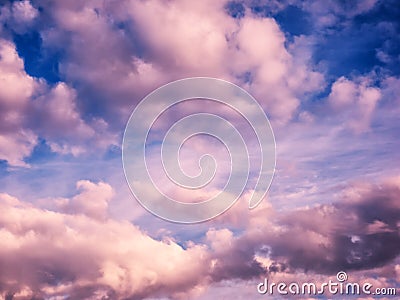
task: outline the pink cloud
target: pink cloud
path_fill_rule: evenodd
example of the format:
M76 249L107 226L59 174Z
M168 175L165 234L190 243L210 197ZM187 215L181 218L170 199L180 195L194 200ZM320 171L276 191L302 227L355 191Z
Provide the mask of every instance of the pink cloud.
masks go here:
M108 219L108 207L109 201L113 198L114 194L112 187L108 184L101 182L97 184L91 182L86 180L78 181L76 185L77 189L80 193L70 199L61 199L57 200L58 205L58 209L66 213L73 214L80 214L85 215L94 219L103 220Z
M119 298L133 297L140 298L150 295L172 294L179 292L189 292L203 281L202 277L207 273L208 265L206 250L203 245L194 245L184 249L173 241L158 241L151 238L135 226L125 221L116 221L104 218L105 203L110 200L112 191L109 185L103 183L95 184L88 181L81 181L77 184L80 192L62 207L70 213L63 213L40 209L6 194L1 194L0 203L2 214L0 218L0 236L4 243L0 251L0 263L3 267L0 277L2 292L15 293L17 299L19 294L27 293L31 295L53 297L65 295L75 298L88 298L103 290L108 296Z
M44 49L55 50L62 44L65 54L60 61L60 72L65 81L49 87L43 79L39 80L32 78L24 71L23 62L16 52L12 42L3 42L9 54L2 53L2 74L7 74L8 88L0 92L1 102L10 104L11 98L13 109L6 115L10 121L2 126L15 127L16 120L20 120L18 127L25 133L16 138L8 135L2 138L15 145L26 135L45 138L53 151L63 154L79 155L91 152L90 148L103 149L112 144L118 143L118 136L126 118L138 101L154 88L171 80L191 76L212 76L230 80L243 86L256 96L276 124L286 124L297 112L302 94L319 90L323 82L323 75L314 70L309 58L299 44L305 45L304 39L299 39L289 50L285 45L285 36L273 19L260 19L248 13L242 20L235 20L225 13L224 3L204 2L196 4L184 0L171 3L153 0L145 2L121 1L116 5L73 2L68 3L56 2L48 12L53 26L49 29L39 30ZM39 16L37 10L27 1L13 3L12 9L21 21L30 22ZM29 139L24 139L28 146L15 151L3 153L3 159L11 161L13 165L23 165L23 159L30 154L35 144ZM87 118L86 113L94 106L99 107L98 115ZM250 74L249 81L243 79L244 74ZM116 24L125 24L120 29Z
M369 129L371 118L374 112L378 102L381 98L381 92L379 88L373 87L369 84L368 78L360 78L356 79L356 82L349 80L343 77L341 77L333 84L328 99L333 109L345 115L346 120L345 123L350 129L357 133L365 132Z
M198 3L194 6L192 2L183 0L172 3L154 0L145 2L129 1L122 1L117 5L99 5L95 7L89 3L82 9L81 5L56 4L52 15L57 26L54 30L43 32L44 43L49 47L55 47L60 43L67 44L66 51L67 57L61 64L61 71L68 81L86 83L86 93L100 96L98 100L107 108L106 121L114 119L115 114L125 116L140 99L153 88L172 80L192 76L208 76L226 79L242 85L254 94L278 123L286 123L294 116L300 102L299 97L306 92L320 90L324 77L314 69L306 56L297 56L296 46L289 52L285 46L285 36L273 19L261 19L249 15L238 21L225 14L224 3L209 1ZM246 82L241 79L247 73L251 74L250 82ZM116 29L116 23L124 23L124 29ZM87 43L94 47L84 47Z
M23 162L23 158L31 152L36 143L37 137L35 133L29 128L23 128L25 114L28 109L30 97L34 94L40 83L36 80L25 73L23 61L18 55L12 42L0 38L0 79L2 87L0 90L0 116L2 121L0 125L0 159L7 160L11 165L18 166L26 166L25 162Z
M23 33L27 31L34 23L39 14L38 10L33 6L29 0L25 0L23 1L17 1L10 3L5 2L0 9L0 22L6 22L11 25L14 31L18 33Z
M44 80L33 78L24 71L24 62L19 56L12 41L0 39L0 73L3 87L0 91L0 115L2 119L0 126L0 159L6 160L12 166L27 166L23 159L30 155L37 142L38 136L46 138L53 151L65 154L71 153L75 155L90 151L87 146L88 141L97 148L103 148L116 143L116 134L109 132L108 124L102 118L95 118L85 122L77 107L77 98L76 91L64 83L58 83L52 88L48 86Z
M207 230L204 242L189 242L183 247L167 234L161 241L154 239L129 222L113 220L106 212L115 192L108 184L83 181L77 183L78 193L70 198L46 200L48 204L55 200L57 210L47 210L19 200L7 194L1 194L0 238L4 242L0 252L0 263L3 270L0 275L2 293L14 293L16 299L25 299L32 296L57 297L68 295L75 298L98 298L102 295L118 299L168 296L174 299L195 298L204 293L209 285L213 286L222 280L258 280L268 275L277 280L298 280L306 269L305 278L314 277L313 273L334 274L339 268L348 271L358 280L367 280L378 274L384 278L374 285L388 286L391 278L396 278L398 268L393 263L399 253L394 245L398 240L398 205L399 181L395 178L377 185L349 186L341 202L278 214L267 204L260 210L241 210L242 216L236 221L246 229L242 234L234 235L229 225L235 218L225 218L223 222L212 222L217 227ZM385 231L377 230L377 220L385 225ZM246 212L253 215L244 222ZM225 215L235 214L234 208ZM370 215L372 209L375 213Z

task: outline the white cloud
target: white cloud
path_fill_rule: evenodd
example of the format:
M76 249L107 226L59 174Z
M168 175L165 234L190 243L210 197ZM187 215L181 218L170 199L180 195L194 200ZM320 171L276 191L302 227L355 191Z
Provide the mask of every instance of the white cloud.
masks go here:
M85 94L99 101L104 108L102 116L108 122L120 124L116 121L121 114L125 117L139 100L152 89L171 80L193 76L208 76L226 79L240 84L253 93L264 106L269 114L280 123L287 123L297 111L302 94L319 90L323 84L323 76L313 70L308 58L298 56L294 47L290 53L286 48L284 35L275 21L270 18L261 19L248 14L240 20L236 20L227 15L224 8L225 2L205 1L194 4L190 1L184 0L169 2L152 0L147 2L129 1L121 1L115 5L95 5L88 2L84 8L80 5L57 3L52 12L56 28L42 32L44 44L50 47L57 47L60 43L65 45L66 56L59 68L68 81L77 82L85 86ZM250 82L244 80L245 74L250 74Z
M8 27L12 27L12 30L20 34L24 33L30 28L31 28L39 14L38 10L33 6L29 0L22 1L14 1L11 3L6 3L0 7L0 23L7 23ZM1 33L1 26L0 31Z
M80 193L70 199L65 207L70 213L62 213L41 209L5 194L0 194L0 206L2 213L0 217L0 237L4 244L0 251L0 262L3 268L0 278L2 283L1 292L14 292L18 295L24 293L28 296L33 294L49 297L59 297L67 295L74 298L86 299L102 291L110 297L115 298L137 297L141 298L151 295L168 295L172 296L176 293L189 292L207 278L201 278L208 270L206 248L200 245L193 245L185 249L172 241L158 241L151 238L127 221L116 221L103 218L104 210L113 193L111 187L103 182L97 184L87 181L79 181L76 186L80 189Z
M378 102L381 98L381 92L379 88L370 85L368 78L359 78L355 81L351 81L341 76L332 86L331 91L329 95L328 100L334 110L344 115L346 119L345 124L356 133L367 131L369 128L372 115L374 112Z
M107 210L109 201L113 198L114 192L111 186L105 183L101 182L97 184L91 182L86 180L82 180L77 182L76 187L80 193L70 199L61 199L57 201L59 205L59 209L65 212L72 214L83 214L94 219L105 220L108 216Z
M36 8L33 7L29 0L24 0L26 1L15 1L12 6L12 11L14 19L19 22L28 24L38 16L38 12Z
M27 166L23 159L30 155L37 142L39 136L45 138L53 151L65 154L71 153L75 155L93 151L94 149L105 149L108 145L117 143L117 135L109 131L108 124L102 118L91 118L84 120L77 106L77 98L76 91L65 83L58 83L53 87L49 87L44 80L32 77L25 72L23 60L19 56L14 45L11 41L0 39L0 80L2 88L0 92L0 115L2 119L0 126L0 140L1 146L0 159L5 160L12 166Z
M0 38L0 82L2 87L0 90L0 116L2 120L0 124L0 159L6 160L11 164L17 166L25 166L24 157L28 155L36 144L37 137L32 130L23 128L25 114L28 109L30 99L38 87L40 83L25 73L23 61L18 55L14 45L10 42Z

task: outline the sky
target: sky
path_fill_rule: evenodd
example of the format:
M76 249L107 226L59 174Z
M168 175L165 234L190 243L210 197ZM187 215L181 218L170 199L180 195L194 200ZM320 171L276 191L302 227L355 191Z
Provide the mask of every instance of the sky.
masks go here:
M352 282L368 282L379 288L400 288L400 34L400 3L395 0L326 0L244 0L240 1L140 0L68 0L0 1L0 299L233 299L292 298L258 294L257 285L265 279L276 282L325 282L344 270ZM248 210L249 187L228 211L209 221L196 224L178 224L158 218L143 208L133 196L125 179L121 155L124 130L130 116L139 102L154 89L170 82L189 77L213 77L234 83L256 98L273 127L276 145L276 170L268 194L256 209ZM239 129L244 123L207 100L198 99L175 108L156 124L155 134L164 132L182 116L199 111L212 112L231 117ZM226 166L226 151L214 141L201 137L187 143L182 159L188 173L195 175L199 167L192 161L210 152ZM191 202L206 199L219 190L228 174L223 168L209 189L183 191L170 186L168 191L183 201ZM164 186L163 170L154 151L148 154L154 178ZM331 294L316 297L293 297L297 299L329 299Z

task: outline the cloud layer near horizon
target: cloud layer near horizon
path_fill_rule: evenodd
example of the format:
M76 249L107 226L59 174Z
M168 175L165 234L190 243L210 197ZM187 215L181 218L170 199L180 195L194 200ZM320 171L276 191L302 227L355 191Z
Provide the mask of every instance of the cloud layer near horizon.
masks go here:
M0 255L2 289L17 297L32 294L38 297L53 297L65 295L74 299L79 299L104 296L108 299L140 299L151 296L185 299L202 291L207 285L225 280L253 280L268 276L272 277L299 272L307 272L312 277L316 274L332 275L341 270L364 270L377 269L378 274L387 280L398 280L397 270L399 265L392 265L393 270L385 275L380 274L379 268L395 260L399 253L400 203L400 178L392 178L378 185L356 183L343 189L343 200L331 205L323 205L282 214L272 211L271 206L265 206L257 211L248 212L248 219L240 220L246 231L236 237L229 229L209 229L203 242L187 241L184 247L166 235L162 240L155 240L129 222L113 220L107 214L107 204L112 198L113 192L111 186L101 182L97 184L87 181L77 182L78 194L69 199L46 199L41 206L56 205L52 210L37 207L6 194L1 194L0 236L3 244ZM243 215L243 210L235 208L234 212L228 212L226 218L238 213Z

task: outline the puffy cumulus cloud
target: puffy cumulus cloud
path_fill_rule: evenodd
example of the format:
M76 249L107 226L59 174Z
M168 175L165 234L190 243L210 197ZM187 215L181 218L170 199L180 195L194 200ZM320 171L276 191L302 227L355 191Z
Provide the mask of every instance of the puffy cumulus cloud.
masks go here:
M38 208L5 194L0 195L0 204L2 213L0 219L0 234L3 246L0 251L0 263L2 271L0 277L2 293L14 294L14 299L24 299L33 297L68 297L76 299L100 299L142 299L148 296L171 296L182 297L192 290L196 293L196 286L200 287L209 266L205 247L200 245L190 245L185 249L171 240L159 241L153 239L128 222L119 222L109 219L98 220L98 213L103 213L104 204L111 197L112 189L105 183L96 184L86 181L82 181L77 184L81 191L63 207L71 213L61 213ZM98 205L93 203L99 201Z
M13 17L17 22L22 23L28 25L38 16L38 12L36 8L34 8L28 0L24 0L26 1L18 1L14 2L11 9L13 14Z
M215 281L211 284L210 291L205 293L201 298L222 293L232 294L230 287L233 279L232 274L239 270L245 279L249 280L253 287L257 286L256 278L267 277L274 282L326 282L339 271L347 271L351 282L370 282L375 287L393 287L393 282L398 282L398 264L400 251L397 246L400 242L399 229L399 215L400 210L399 199L400 182L398 177L388 179L380 184L360 183L350 184L341 191L341 200L331 204L308 207L287 212L275 212L271 206L262 207L263 212L241 210L243 215L249 214L249 218L243 217L246 230L241 234L234 234L228 229L210 229L206 236L214 255L213 268L218 271L212 274ZM248 281L242 284L249 285ZM256 294L255 290L251 293Z
M4 244L0 252L0 265L3 270L0 275L0 290L3 295L14 295L14 299L48 298L67 297L78 299L128 299L159 298L182 299L193 298L203 293L210 283L230 278L249 279L262 274L264 270L246 247L233 256L226 256L226 250L236 241L230 229L210 229L206 235L204 243L186 242L184 248L171 237L165 234L161 240L155 240L129 222L113 220L108 214L108 206L115 192L107 183L82 180L77 183L78 193L70 198L42 199L40 207L5 194L0 194L0 208L2 212L0 219L0 237Z
M283 46L285 39L276 22L272 19L249 19L245 18L243 22L241 29L237 34L238 46L241 50L238 54L238 60L233 60L239 64L238 68L241 73L249 72L255 77L251 79L251 88L261 103L265 104L270 102L270 110L268 110L271 114L285 119L290 118L299 103L289 88L275 88L273 86L286 85L286 76L288 72L290 61L290 56ZM261 31L264 34L260 35Z
M289 49L285 46L286 40L277 23L268 17L263 19L248 14L238 21L226 13L225 2L208 1L195 4L185 0L169 2L155 0L143 2L133 1L104 2L88 1L83 3L78 1L56 2L43 0L32 3L28 1L17 1L2 7L2 22L7 30L21 33L19 23L30 27L35 21L42 41L40 53L60 52L62 47L62 55L59 62L61 77L65 81L49 86L44 80L31 77L24 70L23 61L18 55L12 42L2 40L1 73L4 83L9 87L0 92L3 122L2 129L8 129L7 134L2 132L2 143L7 143L8 147L4 147L0 156L12 165L24 165L23 159L30 154L35 145L37 137L43 137L55 152L75 155L90 152L90 148L102 149L117 142L125 119L137 102L147 93L159 85L174 79L191 76L213 76L227 79L242 85L255 95L277 124L283 124L289 121L297 111L302 95L318 90L323 83L323 76L313 70L309 57L304 56L297 46ZM21 146L15 150L12 145ZM37 7L44 8L39 13Z
M253 254L269 259L272 272L277 265L281 269L310 271L318 273L332 274L341 270L366 270L389 265L399 256L400 252L397 246L400 242L399 227L400 206L399 201L400 182L398 177L379 184L354 183L343 190L341 201L309 208L304 208L281 214L270 214L271 218L265 219L254 218L259 221L247 227L247 232L230 243L231 247L224 250L231 256L238 255L244 248L249 258L249 251L253 251Z
M332 204L303 209L279 214L269 205L262 206L261 211L244 209L241 214L250 214L249 218L244 217L244 232L238 234L225 227L229 222L229 218L221 222L212 221L214 228L208 229L202 242L186 242L184 248L166 233L161 240L155 240L129 222L113 220L107 213L109 203L115 193L108 184L83 181L77 182L78 194L67 199L46 199L47 209L37 207L6 194L0 194L0 237L4 244L0 252L0 264L3 270L0 275L0 285L2 293L14 294L16 299L60 297L103 299L142 299L148 297L180 299L194 298L204 293L209 286L214 287L230 281L255 282L267 275L277 280L288 281L318 277L322 282L325 276L333 275L340 270L349 271L351 277L360 281L380 277L379 281L374 281L374 286L389 286L398 275L399 248L399 199L400 183L399 178L393 178L377 185L358 183L350 185L342 191L342 200ZM55 203L50 211L50 201Z
M6 3L0 7L0 22L5 24L9 27L12 27L15 32L19 33L23 33L27 31L33 24L35 20L39 14L38 10L33 6L29 0L22 1L14 1Z
M83 138L87 138L94 135L94 129L90 127L82 120L76 107L76 94L74 90L63 83L59 83L54 87L44 97L37 99L36 98L34 103L37 113L43 115L36 121L42 123L38 126L46 129L46 134L50 137L55 137L61 133L66 137Z
M228 38L237 28L234 20L226 15L224 9L224 2L206 1L194 4L189 1L179 1L169 2L153 0L146 3L140 3L136 1L128 1L115 12L119 14L127 14L126 18L131 19L137 27L138 42L142 44L149 53L144 55L151 61L161 65L165 70L169 70L179 76L186 75L193 75L201 73L207 76L226 77L226 70L228 66L224 64L227 52ZM125 7L126 11L122 11Z
M37 142L37 137L32 131L28 130L21 130L10 134L0 134L0 158L8 162L11 166L22 167L27 167L28 165L23 160L24 157L29 156Z
M4 39L0 39L0 80L2 88L0 90L0 117L2 121L0 125L0 159L8 161L11 165L18 166L22 166L26 165L23 160L25 156L29 155L36 143L37 136L30 128L23 128L24 119L28 110L29 100L34 94L40 84L39 82L25 73L23 61L16 52L14 44Z
M299 96L308 91L318 90L323 81L322 75L313 71L311 67L307 65L307 61L295 60L296 52L290 53L285 47L285 37L275 20L270 18L261 19L248 14L238 21L231 18L220 9L216 9L207 19L207 26L203 26L204 21L192 25L193 31L184 31L174 26L176 32L172 41L168 32L164 34L169 37L172 48L180 51L171 51L172 58L159 56L169 63L176 61L180 63L185 62L181 57L196 55L191 64L186 63L183 67L183 74L219 76L235 82L245 87L253 93L272 117L279 122L285 122L291 119L300 104ZM181 45L182 41L193 41L190 46L194 49L190 51ZM185 13L180 15L181 19L194 13ZM205 46L203 35L208 37ZM212 41L218 46L211 47ZM209 31L215 34L207 35ZM159 38L160 32L154 38ZM196 16L202 19L203 15ZM183 8L187 7L182 4Z
M212 282L218 282L224 280L238 279L243 280L247 280L258 277L266 273L266 270L259 261L256 260L254 254L254 246L250 243L243 243L243 240L238 239L231 236L232 233L224 229L216 231L212 228L207 234L207 239L211 244L213 255L211 261L211 274ZM225 241L225 245L221 244Z
M363 132L369 129L371 118L374 112L378 102L381 98L382 94L380 89L371 85L368 78L364 77L358 78L352 81L344 77L340 77L332 85L328 100L332 108L337 112L343 114L344 121L350 129L357 133Z
M30 113L31 117L29 126L37 131L39 135L45 138L53 151L63 154L71 154L75 156L84 153L92 152L93 149L103 149L112 144L117 144L117 135L109 131L109 124L100 118L90 118L84 119L77 106L78 102L76 90L63 83L58 83L44 94L34 99L31 105L32 109Z
M186 0L169 2L154 0L144 2L138 1L122 1L107 3L93 1L82 3L72 2L67 4L60 2L53 3L48 13L55 25L53 29L45 29L40 32L45 46L58 48L60 44L64 45L65 57L60 63L60 70L67 80L74 83L80 93L86 95L86 102L81 105L83 110L89 111L94 104L100 108L96 111L110 122L120 125L116 114L125 116L140 99L153 88L174 79L192 76L213 76L233 81L249 89L260 101L277 122L285 123L295 114L304 93L319 90L323 83L323 75L313 70L309 61L296 57L296 51L287 51L285 44L285 37L275 20L268 18L262 19L249 14L239 20L233 18L225 12L225 2L203 1L195 4Z
M83 3L76 1L66 3L57 1L51 4L48 14L54 24L52 28L45 27L41 32L44 47L57 50L62 44L65 57L60 63L60 71L67 82L71 82L76 86L84 100L80 102L80 107L83 112L93 114L93 107L97 108L95 113L108 117L107 122L117 123L119 130L121 125L120 121L121 111L125 106L134 104L149 91L160 83L165 81L165 76L154 64L141 58L136 49L138 46L136 41L130 38L123 22L115 17L106 4L98 1L91 1ZM121 3L108 4L111 7L124 5ZM42 0L42 4L49 3Z
M33 94L35 90L37 82L31 77L25 73L23 60L17 54L14 44L8 40L0 39L1 45L0 43L1 58L0 62L2 86L8 88L2 88L0 92L2 111L4 111L4 109L19 108L25 105L27 101Z
M104 220L107 218L108 214L107 210L109 201L113 198L114 192L111 186L105 183L101 182L97 184L91 182L86 180L82 180L77 182L76 187L80 193L70 199L57 199L56 202L59 210L66 212L70 214L82 214L90 217L95 219Z
M77 96L76 91L65 83L58 83L52 88L43 80L32 77L25 72L23 60L19 57L14 44L10 41L0 38L0 77L2 88L0 92L0 116L2 120L0 127L0 159L5 160L12 166L27 166L23 159L30 155L37 142L39 136L47 140L53 151L65 154L71 153L75 155L92 150L87 146L90 142L91 147L104 148L111 144L116 143L116 134L110 133L108 129L108 125L102 118L92 118L88 120L84 120L77 106Z

